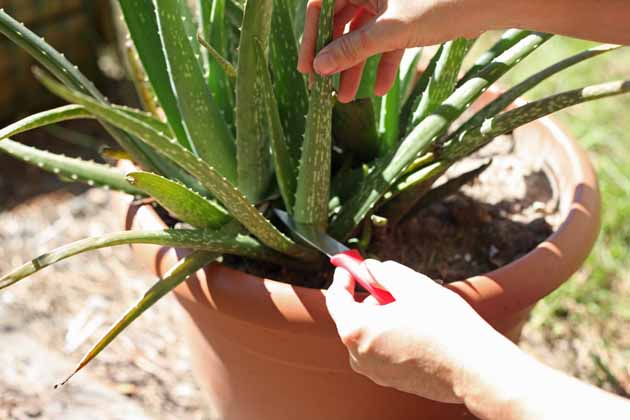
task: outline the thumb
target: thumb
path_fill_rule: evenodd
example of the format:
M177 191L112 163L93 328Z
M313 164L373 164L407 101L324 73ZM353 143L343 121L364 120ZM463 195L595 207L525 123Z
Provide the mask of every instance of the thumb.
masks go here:
M405 300L412 299L417 300L419 295L426 297L439 291L443 288L428 277L396 262L390 261L382 263L375 260L366 260L365 265L377 282L393 295L396 300Z
M397 49L395 41L396 29L391 27L388 21L379 18L375 18L365 25L338 38L322 49L315 59L314 64L314 68L317 73L321 75L331 75L351 68L365 61L370 57L377 54Z

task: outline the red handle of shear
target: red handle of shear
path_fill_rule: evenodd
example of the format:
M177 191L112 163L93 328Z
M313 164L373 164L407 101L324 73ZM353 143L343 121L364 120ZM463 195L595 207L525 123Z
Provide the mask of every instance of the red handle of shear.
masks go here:
M346 269L360 285L364 288L382 305L394 302L395 300L393 296L388 292L376 286L377 282L370 273L363 263L365 261L358 250L351 250L346 252L335 255L330 260L334 266Z

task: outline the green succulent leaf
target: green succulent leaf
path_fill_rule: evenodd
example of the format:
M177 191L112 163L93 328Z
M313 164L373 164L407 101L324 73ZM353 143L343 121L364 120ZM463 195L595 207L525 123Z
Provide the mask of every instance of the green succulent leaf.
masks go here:
M619 45L603 44L592 48L562 60L533 75L522 82L503 93L495 100L486 106L467 121L455 132L448 137L452 138L456 138L466 131L480 124L485 120L494 116L505 109L518 98L552 76L574 65L608 52L621 48Z
M228 51L231 29L229 19L229 0L200 0L202 31L208 46L212 48L208 50L209 54L208 59L207 81L215 101L221 109L225 120L232 131L234 131L235 119L234 112L235 104L234 87L232 77L236 77L236 69L231 75L232 67ZM242 20L242 10L239 10L238 25L240 27ZM221 59L226 60L222 64ZM214 55L211 50L216 51Z
M133 43L127 43L124 47L125 56L128 67L128 72L142 106L142 108L158 118L162 118L163 112L157 98L155 91L152 86Z
M340 147L347 153L351 153L363 162L369 162L378 156L380 147L381 147L377 130L377 121L373 104L371 98L361 98L348 103L336 102L333 109L332 130L335 144Z
M29 116L6 127L0 131L0 140L34 129L70 120L86 118L92 118L92 116L83 106L73 105L65 106L45 111L35 114Z
M174 135L169 125L161 121L152 115L146 112L141 111L137 109L119 105L110 105L115 109L126 114L127 114L133 118L137 119L150 126L155 130L161 132L170 137Z
M423 48L417 48L409 57L405 56L401 64L400 73L400 77L401 85L400 89L401 97L401 108L405 105L414 87L414 83L418 75L418 65L423 53Z
M307 1L297 0L292 0L295 5L295 11L293 16L294 24L294 31L296 39L299 40L301 39L303 34L304 26L306 15L306 11Z
M435 69L432 74L422 95L418 105L412 115L411 121L406 131L407 135L416 126L429 115L447 98L453 93L463 61L472 44L472 41L462 38L447 42L443 45L438 59L435 65Z
M288 141L289 148L293 158L299 161L308 109L308 91L304 77L297 69L298 53L297 40L292 29L292 8L296 0L274 0L270 44L270 64L273 71L274 89L283 129Z
M410 92L401 111L401 115L400 119L401 123L401 131L406 134L408 134L407 130L412 126L412 120L414 111L420 106L423 94L435 72L438 61L441 56L444 47L442 44L435 53L426 68L421 74L417 82L411 87Z
M363 98L374 98L374 91L381 57L380 55L376 55L369 58L366 62L360 85L357 92L356 98L360 99Z
M266 53L268 47L273 5L273 0L247 0L245 8L239 51L237 84L236 89L236 144L237 150L238 184L240 190L254 203L258 203L264 199L267 192L273 175L271 169L271 159L269 147L269 133L267 127L264 107L260 87L257 61L261 59L266 61L265 56L259 57L256 43L260 42L262 51Z
M167 120L181 145L191 149L190 141L185 131L177 102L176 95L172 87L168 71L164 50L160 39L157 18L152 0L118 0L124 18L130 35L134 43L138 55L153 89L163 110Z
M194 153L215 168L222 175L231 181L236 181L236 165L234 140L228 126L222 116L219 108L215 102L203 75L201 66L195 49L189 38L186 22L182 20L182 0L153 0L156 12L159 30L171 84L175 94L184 125Z
M460 80L459 85L461 85L473 77L496 58L528 36L532 34L532 31L517 29L508 29L494 45L480 56Z
M420 209L429 204L434 203L448 196L453 194L467 184L478 178L490 165L491 161L446 182L444 184L432 189L431 188L440 176L444 174L450 165L445 162L437 162L415 173L410 175L402 182L397 185L397 188L400 192L397 196L383 207L378 213L382 215L395 225L402 221L407 217L417 213Z
M461 158L479 149L498 136L508 133L519 127L555 112L575 105L603 98L624 94L630 92L630 81L616 81L586 87L557 94L522 106L486 120L480 125L462 133L459 137L453 139L440 150L439 154L453 161Z
M78 103L100 118L121 129L134 134L156 150L165 157L178 164L182 168L195 177L217 200L221 202L233 217L239 221L253 234L269 247L292 256L305 258L314 256L312 251L298 245L283 234L261 214L245 196L227 179L220 174L210 165L194 155L171 138L162 133L157 132L150 126L125 113L118 111L112 107L98 102L80 93L71 91L40 72L36 72L37 76L48 89L68 101Z
M92 82L88 79L69 61L65 57L36 34L14 19L0 8L0 32L25 51L67 86L90 95L100 101L105 102L105 98L96 88ZM176 176L168 167L161 165L154 152L138 143L136 139L131 138L127 134L105 124L105 127L121 146L133 156L134 160L148 169L159 171L170 176Z
M219 65L225 76L229 77L231 79L237 79L237 69L224 57L207 41L203 38L200 32L197 37L199 42L208 52L214 61Z
M294 216L297 222L325 230L328 224L328 205L330 198L331 163L332 135L332 111L334 103L332 78L315 75L314 82L309 101L309 112L307 117L305 137L300 163L297 191L294 212ZM332 40L334 6L335 0L324 0L322 5L317 46L317 52Z
M0 289L8 287L51 265L80 254L94 250L116 246L132 244L148 244L185 249L200 250L221 254L237 255L259 260L275 262L285 262L287 258L267 248L250 236L234 233L231 225L226 225L225 230L203 229L198 230L186 229L174 229L139 231L125 231L112 233L98 237L88 238L71 243L46 253L32 260L0 278Z
M493 83L515 65L550 38L549 34L535 33L525 38L503 54L497 57L473 78L458 88L430 115L421 122L403 141L397 149L379 161L359 190L344 206L333 222L332 229L333 235L344 240L367 215L417 157L427 151L431 146L466 109L475 100Z
M135 187L153 198L176 218L198 228L219 228L230 220L229 214L218 204L204 197L180 183L168 179L152 173L144 172L132 172L127 174L127 180Z
M181 260L143 295L142 298L119 319L109 330L90 350L82 359L72 374L61 383L54 388L65 385L71 378L88 364L116 338L125 329L148 309L163 297L188 278L218 257L217 253L203 252L195 252Z
M20 160L33 165L64 178L74 181L86 183L91 186L97 186L116 190L135 195L145 195L142 191L130 185L126 180L124 174L114 168L107 165L84 161L80 159L63 156L18 143L9 139L5 139L0 142L0 151Z
M398 75L391 89L383 98L381 102L381 110L379 125L380 149L380 154L385 155L396 147L399 141L400 137L399 127L400 123L401 97L401 83Z
M274 93L270 72L262 51L262 45L257 44L258 57L257 64L257 72L260 76L260 93L262 97L266 119L266 123L271 141L271 145L272 155L278 186L287 210L292 214L297 186L298 166L298 161L293 155L288 141L284 131L279 113L279 108Z

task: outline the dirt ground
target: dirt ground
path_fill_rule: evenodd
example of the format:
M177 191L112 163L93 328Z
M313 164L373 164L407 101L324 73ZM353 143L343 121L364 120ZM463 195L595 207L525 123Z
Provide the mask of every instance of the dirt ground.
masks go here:
M152 281L135 262L128 247L120 247L79 256L49 268L0 294L0 342L4 344L0 357L0 419L19 419L123 420L132 419L207 419L202 396L192 378L185 345L176 333L179 314L171 298L165 299L145 314L86 369L61 390L52 390L53 385L66 376L97 336L143 293ZM121 229L122 222L109 206L111 195L107 192L63 184L53 177L0 156L0 272L4 272L28 259L66 242ZM626 396L630 389L630 374L627 363L627 352L630 347L627 325L614 319L585 322L582 326L555 320L552 329L535 317L525 328L521 347L544 362L604 388ZM45 137L29 137L29 143L44 145L50 140Z
M178 312L170 296L160 302L140 319L89 367L63 388L53 391L53 385L68 375L95 339L145 291L153 280L135 263L128 246L85 254L56 265L0 293L0 339L3 349L0 353L0 419L66 419L89 420L184 419L201 420L206 418L200 391L191 376L186 347L177 333ZM0 272L4 272L37 255L66 242L122 229L122 221L110 208L111 193L64 184L39 170L0 156ZM36 137L32 141L41 146L47 139Z

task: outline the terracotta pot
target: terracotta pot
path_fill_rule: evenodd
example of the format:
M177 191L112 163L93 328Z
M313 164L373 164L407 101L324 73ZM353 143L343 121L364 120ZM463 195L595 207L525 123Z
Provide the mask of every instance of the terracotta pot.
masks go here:
M216 264L208 267L175 290L178 301L188 315L183 328L191 348L195 374L207 395L213 419L230 420L265 420L294 419L307 420L458 419L472 417L463 406L437 403L376 385L350 369L346 350L340 342L325 306L325 291L307 289L249 275ZM556 233L523 258L493 272L454 283L447 286L461 295L500 332L516 340L533 305L565 282L582 265L599 233L600 199L595 174L584 152L553 120L546 118L515 131L517 146L526 158L536 160L550 169L557 179L564 221ZM136 246L138 259L158 275L165 272L177 259L177 251L151 246ZM163 223L149 206L128 209L126 223L128 228L148 229L164 227Z

